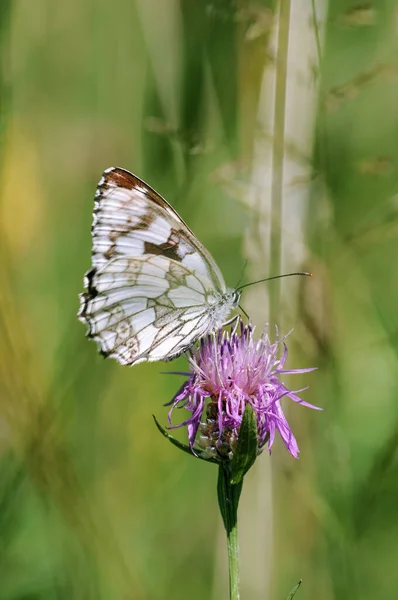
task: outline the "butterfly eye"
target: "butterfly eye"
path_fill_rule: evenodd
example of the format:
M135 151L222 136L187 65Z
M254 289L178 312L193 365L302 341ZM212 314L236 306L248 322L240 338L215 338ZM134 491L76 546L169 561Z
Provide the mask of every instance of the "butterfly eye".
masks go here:
M238 306L240 300L241 294L241 292L236 290L235 290L232 295L232 299L233 305L234 307Z

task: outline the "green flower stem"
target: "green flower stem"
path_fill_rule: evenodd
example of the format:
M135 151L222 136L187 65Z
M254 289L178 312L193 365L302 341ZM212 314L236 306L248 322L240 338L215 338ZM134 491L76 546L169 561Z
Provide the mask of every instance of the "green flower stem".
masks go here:
M219 468L218 481L218 500L220 509L227 535L228 558L230 590L230 600L240 600L240 574L239 551L238 537L237 514L238 505L243 483L243 479L238 483L235 484L231 483L231 471L228 464L221 464Z
M230 593L230 600L239 600L240 596L240 575L239 552L238 533L237 522L227 536L228 552L229 571Z

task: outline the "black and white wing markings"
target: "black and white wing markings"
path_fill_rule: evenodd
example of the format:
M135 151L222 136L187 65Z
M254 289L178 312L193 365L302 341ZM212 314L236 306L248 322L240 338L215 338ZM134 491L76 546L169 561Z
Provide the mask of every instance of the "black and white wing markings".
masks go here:
M118 256L141 256L150 254L165 256L205 275L212 280L221 292L225 292L226 288L223 277L214 260L174 209L152 188L143 181L124 169L115 167L106 170L98 185L95 197L94 216L92 229L93 245L92 261L95 268L100 269L110 260Z
M88 337L95 340L100 346L103 355L113 357L123 364L134 364L144 361L169 360L178 356L209 331L218 325L221 299L219 294L205 277L168 258L157 255L133 258L115 258L99 272L90 273L90 281L88 288L95 289L95 295L89 293L83 294L80 315L82 321L88 324Z
M92 267L85 277L86 293L81 294L79 317L88 327L88 337L97 342L103 355L114 357L122 364L135 364L145 361L170 360L185 351L201 337L218 328L226 321L232 308L238 304L240 294L227 288L221 273L212 257L170 205L148 185L127 171L119 168L112 168L105 171L96 191L92 234L93 240Z

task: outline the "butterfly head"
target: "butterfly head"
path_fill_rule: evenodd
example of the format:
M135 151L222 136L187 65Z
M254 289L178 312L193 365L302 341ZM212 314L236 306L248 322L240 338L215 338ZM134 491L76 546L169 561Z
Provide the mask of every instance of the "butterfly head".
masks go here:
M239 290L234 289L229 291L233 308L237 307L239 304L241 296L241 291Z

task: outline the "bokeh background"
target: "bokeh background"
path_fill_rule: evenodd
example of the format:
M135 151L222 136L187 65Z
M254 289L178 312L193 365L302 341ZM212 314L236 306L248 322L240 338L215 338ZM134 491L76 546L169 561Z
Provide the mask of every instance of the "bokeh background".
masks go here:
M270 1L228 0L1 0L0 7L0 600L134 600L228 598L224 534L216 503L216 469L179 452L156 431L151 414L166 424L166 403L181 383L161 372L185 367L184 357L172 365L140 365L130 369L100 358L76 317L84 272L90 267L90 230L94 191L104 168L121 165L145 179L172 203L215 257L230 285L235 285L247 260L244 281L299 269L311 270L315 276L254 286L243 295L243 306L260 329L268 322L289 332L289 367L317 366L320 370L286 383L294 387L311 385L304 398L324 408L320 414L296 405L285 407L302 452L295 461L278 440L271 457L264 454L246 478L240 510L243 599L284 599L298 580L304 578L297 597L309 600L397 598L398 526L398 275L398 5L397 1L291 0Z

